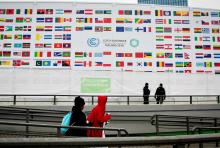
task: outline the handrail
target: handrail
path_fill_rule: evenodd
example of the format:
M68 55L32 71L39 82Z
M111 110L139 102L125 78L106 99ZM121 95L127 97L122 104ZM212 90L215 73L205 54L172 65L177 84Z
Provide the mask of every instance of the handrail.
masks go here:
M154 125L155 125L156 131L156 135L160 134L159 133L159 127L161 126L165 127L164 126L168 127L170 126L181 127L182 130L183 126L186 130L187 134L191 133L190 132L190 128L192 127L192 128L196 125L202 125L203 127L206 126L211 126L215 127L219 125L220 125L220 123L218 123L218 120L220 120L220 118L212 117L203 117L185 116L167 115L153 115L151 119L151 124ZM161 116L164 119L160 119Z
M197 130L200 134L200 130L204 129L213 130L220 130L220 127L201 127L203 126L200 127L196 126L192 128L192 132L196 132Z
M51 147L55 148L66 147L77 147L98 146L96 147L105 146L140 146L171 145L176 145L197 143L204 142L214 142L220 140L220 134L204 134L202 135L192 135L170 136L164 136L142 137L118 137L96 138L83 138L85 137L79 138L0 138L0 146L3 147L21 147L22 145L22 148L35 147L33 148L40 147L48 148Z
M0 94L0 98L2 96L9 96L14 98L11 100L0 100L0 102L13 102L13 105L15 105L19 102L49 102L54 104L52 105L56 105L59 102L73 102L73 100L69 101L70 100L59 100L58 97L74 97L79 96L86 97L90 97L92 105L94 105L94 97L98 97L100 95L64 95L46 94ZM164 102L175 102L173 103L182 102L192 104L195 102L195 103L202 102L216 102L214 103L219 104L220 102L220 95L166 95L166 99L167 98ZM123 101L129 105L132 103L130 102L141 102L139 101L131 100L132 96L134 98L142 98L145 96L141 95L107 95L107 97L117 97L124 98L124 100ZM23 97L28 96L37 96L41 97L43 96L48 97L52 97L52 100L18 100L17 97ZM208 100L195 100L194 102L193 98L197 98L198 97L213 97L216 99L212 100L210 99ZM173 98L180 98L182 97L189 99L187 100L173 100ZM154 95L150 95L149 98L149 99L153 98L153 101L151 100L149 100L149 102L153 102L155 103ZM109 102L113 101L112 99L107 102ZM143 100L140 101L143 102ZM168 99L170 98L171 100Z
M128 137L128 132L123 128L100 128L96 127L80 126L66 126L56 125L44 124L28 123L24 123L10 122L6 122L0 121L0 124L3 125L8 125L23 126L29 127L30 126L37 127L41 127L56 128L57 130L57 136L59 137L61 136L60 129L60 128L64 128L79 129L86 130L90 129L97 130L115 131L117 131L117 136L120 137L122 135L121 132L124 132L126 137L127 135ZM28 133L27 129L26 131L26 135Z

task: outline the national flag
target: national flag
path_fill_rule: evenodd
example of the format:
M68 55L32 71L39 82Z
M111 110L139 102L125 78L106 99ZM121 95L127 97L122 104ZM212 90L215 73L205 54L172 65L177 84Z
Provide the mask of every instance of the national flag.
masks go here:
M62 9L56 9L56 12L54 13L59 14L64 14L64 10Z
M24 48L30 48L31 43L23 43L22 46Z
M6 10L4 9L0 9L0 13L1 15L6 13Z
M202 33L210 34L208 33L210 33L210 29L208 28L202 28Z
M124 27L122 27L116 26L116 32L124 32Z
M57 51L53 53L53 56L56 57L62 57L62 52L58 51Z
M24 12L24 14L29 15L31 15L33 13L32 9L25 9Z
M36 31L40 31L38 32L43 31L44 31L44 26L36 26Z
M190 33L190 28L182 28L182 32L185 33Z
M213 50L220 50L220 45L213 45Z
M173 20L174 24L182 24L182 20Z
M205 67L210 67L208 68L212 67L212 62L204 62Z
M104 27L104 29L102 30L107 31L111 31L111 27ZM126 28L125 29L127 32Z
M163 10L155 10L155 16L163 16Z
M54 43L54 48L63 48L63 44L61 43Z
M97 61L96 63L95 61L95 66L103 66L103 62L99 61Z
M211 20L211 24L214 25L219 25L220 23L218 20Z
M34 53L34 57L43 57L43 52L41 51L35 51Z
M63 40L71 40L71 34L63 34Z
M162 35L156 35L156 41L164 41L164 36Z
M133 55L133 53L124 53L124 55L126 58L134 56Z
M116 53L116 57L124 57L124 53Z
M3 43L3 48L11 48L12 47L12 43Z
M72 10L68 9L66 10L64 10L64 14L72 14Z
M199 11L193 11L193 16L196 17L200 17L201 16L201 12Z
M141 10L135 10L135 15L143 15L143 11Z
M12 35L10 34L5 34L4 37L4 39L12 39Z
M185 41L186 42L191 40L190 37L191 36L182 36L184 42Z
M45 23L52 23L53 22L53 18L51 17L47 17L49 18L45 18Z
M76 10L76 14L84 14L84 10Z
M218 12L211 12L211 17L219 17L220 15L220 13Z
M52 43L44 43L44 48L52 48Z
M214 65L216 67L220 67L220 62L215 62Z
M164 27L164 33L172 33L172 28L170 27Z
M23 23L24 22L24 18L22 17L16 17L16 23Z
M5 26L4 29L5 27L5 31L13 31L13 26Z
M31 35L29 34L24 34L23 36L23 40L30 40L31 39Z
M182 11L173 11L173 16L182 16Z
M53 9L46 9L45 12L45 14L53 14Z
M144 65L146 67L152 67L153 66L152 62L144 62L143 66Z
M22 51L22 57L30 57L30 51Z
M136 52L135 54L135 58L143 58L144 55L143 52Z
M124 22L124 18L116 18L116 23L123 24ZM100 21L96 20L94 21L98 23ZM97 19L99 18L94 18Z
M202 25L209 25L209 22L207 21L201 20Z
M176 67L184 67L184 63L182 62L175 62Z
M70 51L66 51L62 53L63 57L70 57L71 56L71 52Z
M183 45L181 44L175 44L175 50L182 50L183 49Z
M93 14L93 10L91 9L85 9L84 12L84 14L88 15L92 15Z
M143 15L151 15L151 11L149 10L144 10L143 13Z
M192 62L184 62L184 67L192 67Z
M103 26L95 26L95 32L103 32Z
M213 42L220 42L220 37L217 37L213 36L212 39Z
M35 46L35 48L43 48L44 47L43 43L36 43Z
M37 14L45 14L45 9L37 9Z
M219 33L219 28L212 28L212 33Z
M42 62L43 64L42 60L37 60L35 63L36 66L42 66Z
M188 53L184 53L184 59L190 59L190 55Z
M201 16L209 16L209 12L201 12Z
M163 11L163 16L171 16L171 11Z
M167 50L172 50L172 44L164 44L164 49Z
M173 58L173 54L171 53L165 53L165 56L163 57L168 58Z
M71 31L71 26L63 26L63 31Z
M163 27L156 27L156 33L163 33L164 30Z
M203 49L206 50L211 50L211 45L203 45Z
M204 58L211 58L212 57L210 53L205 53L204 56Z
M162 52L157 52L156 54L156 58L164 58L164 53Z
M54 39L59 40L59 39L63 39L63 35L59 35L55 34L54 37Z
M0 26L0 32L4 32L4 28L6 28L4 26Z
M124 61L116 61L116 67L124 67Z
M104 10L104 14L112 14L112 10Z
M6 9L6 14L9 15L13 15L14 13L14 9Z
M195 49L203 49L203 46L201 45L195 45Z
M44 40L52 39L52 35L44 35Z
M78 67L79 66L84 66L84 61L75 61L74 64L74 66Z
M173 63L165 63L165 67L173 67Z
M53 26L44 26L44 31L47 32L51 32L53 28Z
M21 60L13 60L13 66L21 66Z
M11 57L11 51L3 51L3 57Z
M183 58L183 53L175 53L175 58Z
M190 24L190 20L182 20L182 24Z
M219 60L220 57L220 53L214 53L214 58L218 58Z
M156 67L164 67L165 65L166 64L162 61L157 61L156 63Z
M64 27L62 26L55 26L55 31L64 31Z
M14 48L22 48L22 43L14 43Z
M70 65L70 60L62 60L62 66L65 67L69 67Z
M45 60L44 62L43 60L42 66L51 66L51 61L49 60Z
M118 14L121 15L132 15L132 10L118 10Z

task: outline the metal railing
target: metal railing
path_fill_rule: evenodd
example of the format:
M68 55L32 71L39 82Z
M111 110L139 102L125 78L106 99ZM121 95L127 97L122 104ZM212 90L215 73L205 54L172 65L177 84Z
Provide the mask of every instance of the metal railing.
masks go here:
M97 147L103 146L112 147L116 146L119 147L124 146L128 147L141 146L151 146L170 145L174 145L178 148L183 148L187 144L196 144L201 142L201 141L205 143L210 142L215 142L220 140L220 134L205 134L203 135L193 135L171 136L165 136L143 137L118 137L96 138L44 138L0 138L0 146L5 148L10 147L34 148L44 147L45 148L58 148L63 147L61 148L78 147L86 147L90 146Z
M91 103L91 105L94 105L97 101L97 97L100 95L61 95L47 94L43 95L39 94L0 94L0 102L8 103L12 103L12 105L16 105L19 103L35 103L39 102L46 103L50 103L54 105L56 105L59 103L64 103L73 102L74 98L74 97L79 96L86 98L87 103ZM166 99L163 104L193 104L210 103L219 104L220 102L220 95L166 95ZM140 103L143 104L143 95L107 95L108 99L108 103L126 104L127 105L136 104ZM149 99L150 104L156 104L156 102L154 96L155 95L151 95L150 94ZM36 99L37 96L37 101Z
M86 130L92 129L93 130L97 130L112 131L116 131L118 137L122 136L122 132L124 132L124 136L128 136L128 132L125 129L121 128L105 128L91 127L83 126L85 127L81 126L64 126L56 125L44 124L28 123L22 123L12 122L8 122L0 121L1 126L2 125L5 125L10 126L8 125L17 126L22 126L26 127L26 129L24 133L21 134L24 135L27 137L29 137L29 127L38 127L55 128L56 130L56 135L57 137L61 137L63 135L60 133L60 129L63 128L79 129Z
M220 118L210 117L203 117L185 116L184 116L166 115L153 115L151 119L151 124L155 126L156 130L156 135L159 135L160 133L160 128L165 128L179 130L186 131L187 136L189 134L190 134L191 129L195 127L195 126L210 127L210 126L215 127L220 126Z

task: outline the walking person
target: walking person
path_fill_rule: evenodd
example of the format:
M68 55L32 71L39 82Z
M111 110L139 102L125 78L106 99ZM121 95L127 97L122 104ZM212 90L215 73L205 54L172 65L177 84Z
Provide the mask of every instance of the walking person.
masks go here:
M70 123L69 126L87 126L86 121L86 116L84 112L81 111L84 109L84 105L85 105L84 99L79 96L75 98L74 102L75 106L72 107L72 114L70 119ZM86 137L87 135L87 130L81 129L72 129L70 128L66 131L65 136L71 136L82 137Z
M148 83L145 83L145 85L143 89L143 97L144 101L143 104L149 104L149 99L150 91L148 87Z
M106 122L111 119L111 115L110 114L106 114L105 111L106 111L106 107L107 97L105 96L98 96L98 103L92 110L87 117L87 122L89 122L89 124L93 127L98 127L102 128L105 122ZM89 137L104 137L104 134L102 130L88 130L87 135Z
M166 97L166 93L164 87L163 89L163 85L161 82L155 93L155 96L154 96L156 100L157 104L162 104Z

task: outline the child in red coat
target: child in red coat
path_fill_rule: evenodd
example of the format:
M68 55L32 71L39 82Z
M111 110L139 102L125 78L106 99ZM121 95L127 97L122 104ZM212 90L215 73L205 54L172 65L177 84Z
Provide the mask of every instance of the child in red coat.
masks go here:
M106 106L107 98L106 96L98 96L98 103L92 110L87 117L87 121L91 123L92 127L103 127L103 123L108 121L109 119L110 121L111 115L107 115L105 114L105 110ZM103 131L101 130L88 130L87 135L89 137L103 137Z

